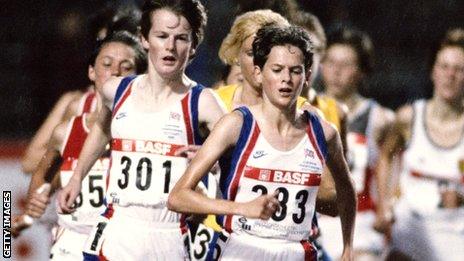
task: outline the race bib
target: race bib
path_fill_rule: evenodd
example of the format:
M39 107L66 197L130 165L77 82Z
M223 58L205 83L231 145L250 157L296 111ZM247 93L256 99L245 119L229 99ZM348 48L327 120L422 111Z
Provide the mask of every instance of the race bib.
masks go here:
M76 211L68 215L60 215L60 223L65 222L65 225L74 227L82 225L87 226L92 225L96 219L104 210L104 196L106 184L106 175L109 164L109 159L105 158L103 159L98 159L86 177L82 180L81 190L74 204ZM62 186L67 185L73 174L74 169L77 164L77 160L68 161L63 164L60 175Z
M312 173L306 173L278 170L272 170L249 167L247 166L240 182L240 192L237 196L236 201L248 201L259 196L267 194L271 194L277 191L277 198L280 204L280 210L274 213L269 220L253 219L237 216L233 216L232 229L235 231L242 231L259 236L264 237L280 238L294 240L302 240L308 238L310 233L311 224L315 206L315 200L320 182L320 174Z
M107 196L109 201L122 206L131 205L154 206L165 207L170 190L184 173L187 167L187 159L183 157L176 157L173 152L182 145L176 145L157 142L150 142L148 146L146 141L131 141L132 145L125 144L124 147L119 147L113 148L112 155L112 164L110 174L110 179Z

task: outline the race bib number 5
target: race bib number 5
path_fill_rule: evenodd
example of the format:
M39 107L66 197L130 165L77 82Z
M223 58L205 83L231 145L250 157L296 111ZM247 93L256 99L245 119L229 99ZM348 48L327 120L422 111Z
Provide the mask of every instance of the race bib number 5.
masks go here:
M74 204L74 208L79 208L81 211L86 210L92 211L99 208L103 206L104 202L104 195L105 181L104 177L106 176L102 170L100 173L97 171L91 171L87 177L83 180L81 190ZM67 175L62 174L61 176L62 184L67 184L71 177L72 172Z

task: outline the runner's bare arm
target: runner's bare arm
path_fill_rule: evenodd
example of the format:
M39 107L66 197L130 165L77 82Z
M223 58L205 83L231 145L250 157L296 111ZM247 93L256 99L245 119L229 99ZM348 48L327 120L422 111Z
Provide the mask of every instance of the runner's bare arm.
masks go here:
M81 151L75 171L69 182L62 190L58 197L59 206L64 213L69 213L73 211L72 206L81 189L81 183L95 162L105 151L107 145L111 138L111 134L110 130L111 124L111 112L112 102L121 78L113 77L105 83L102 93L102 99L104 106L101 106L97 119L94 125L93 125Z
M51 182L58 171L61 162L60 147L65 136L67 124L66 123L62 123L55 128L50 139L47 150L33 173L30 181L25 212L21 215L13 219L11 230L13 237L19 236L21 232L29 227L33 224L34 220L39 218L44 214L48 204L49 204L49 196L51 192L53 183Z
M320 187L318 191L316 202L316 211L322 214L334 217L338 215L337 200L337 195L334 181L333 176L330 171L326 166L322 177ZM346 135L347 131L346 118L346 106L343 106L337 103L337 107L340 121L340 130L339 132L345 158L347 154L347 148Z
M66 135L67 126L67 122L63 122L56 127L51 137L47 151L34 172L31 178L29 186L26 209L25 215L26 214L33 218L40 218L44 213L49 201L50 192L56 190L58 187L48 187L46 191L39 192L38 190L46 183L51 183L51 182L59 170L61 162L61 157L60 150Z
M321 182L319 188L316 200L316 211L322 214L334 217L338 215L338 211L336 201L337 196L334 181L332 175L327 167L325 167L321 178Z
M80 180L84 179L90 169L96 161L105 151L107 145L111 138L111 118L112 116L111 111L115 94L122 77L113 77L104 84L101 95L103 104L98 112L97 122L93 125L80 153L78 162L72 178L80 178Z
M200 95L199 104L199 125L200 133L202 137L207 137L214 126L224 114L225 114L226 110L219 98L212 90L208 89L204 89ZM190 161L195 155L199 149L201 145L189 145L181 148L176 151L176 155L186 156ZM217 173L218 169L217 163L211 171L214 173Z
M31 174L35 171L41 159L44 155L48 147L48 143L55 127L59 124L68 119L64 119L69 104L76 100L78 100L82 94L80 91L76 91L72 92L69 92L65 94L60 98L51 111L44 122L34 136L29 144L23 157L21 163L23 172Z
M392 189L390 184L397 183L392 181L392 167L394 162L406 145L406 141L410 134L410 125L413 119L413 110L411 106L407 106L399 109L397 113L394 121L385 131L384 141L380 147L380 153L376 170L376 178L378 199L377 206L376 219L374 227L377 231L389 234L392 221L391 204Z
M59 169L61 161L61 155L60 151L64 141L67 129L68 122L63 122L57 126L53 131L52 135L48 144L47 150L44 156L39 163L31 178L31 179L28 191L28 198L43 184L46 182L46 176L50 177L48 183L53 179L53 177Z
M337 108L338 116L340 120L340 129L339 131L345 157L347 156L348 149L347 138L347 117L348 109L346 105L339 103L337 103Z
M337 196L337 204L338 212L341 218L343 238L344 250L344 256L352 256L352 245L354 230L354 225L357 206L356 195L353 182L350 176L349 169L344 156L343 149L340 136L333 126L329 124L324 120L321 120L327 143L328 156L327 159L327 166L332 174L334 180Z
M170 194L168 202L168 208L177 212L207 214L215 214L222 215L226 214L243 215L249 217L268 219L278 207L278 202L273 195L262 196L250 202L244 203L239 203L226 200L212 199L194 191L198 183L204 175L206 175L213 165L226 150L234 146L239 137L243 119L241 113L237 112L233 112L223 117L217 124L187 169L186 172L177 183Z
M221 117L226 113L226 110L216 93L210 89L205 89L201 94L199 100L199 122L206 124L207 130L212 130Z

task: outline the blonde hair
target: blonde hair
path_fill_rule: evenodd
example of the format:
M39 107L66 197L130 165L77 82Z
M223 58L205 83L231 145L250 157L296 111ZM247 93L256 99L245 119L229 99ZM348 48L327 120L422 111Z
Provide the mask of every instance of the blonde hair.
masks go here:
M255 35L258 30L264 26L269 24L284 25L284 26L289 25L289 22L281 15L270 10L259 10L255 11L247 12L236 18L230 31L222 43L219 52L219 56L222 61L227 64L232 65L237 63L240 49L244 41L249 37Z

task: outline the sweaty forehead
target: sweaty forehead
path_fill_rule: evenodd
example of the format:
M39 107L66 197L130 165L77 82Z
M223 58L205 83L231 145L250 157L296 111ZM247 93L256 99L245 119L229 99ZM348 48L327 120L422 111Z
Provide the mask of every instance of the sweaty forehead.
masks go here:
M158 31L161 30L172 30L182 32L191 32L191 27L189 23L185 17L181 15L177 14L170 10L166 9L160 9L153 12L151 17L152 21L152 30Z

